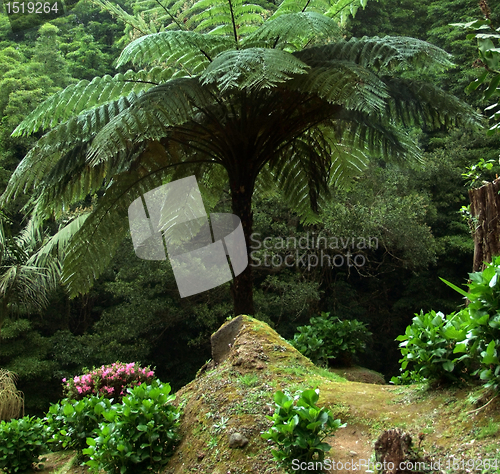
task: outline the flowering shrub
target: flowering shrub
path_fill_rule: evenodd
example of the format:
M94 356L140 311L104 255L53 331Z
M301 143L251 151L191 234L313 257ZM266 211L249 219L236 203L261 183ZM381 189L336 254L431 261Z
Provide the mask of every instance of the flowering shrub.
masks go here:
M88 396L103 396L107 398L113 398L114 402L119 403L126 394L126 389L134 387L143 383L147 384L152 382L154 378L154 372L148 367L141 368L133 362L128 364L117 362L116 363L85 371L83 375L77 376L69 380L63 379L65 394L67 398L75 400L80 400Z

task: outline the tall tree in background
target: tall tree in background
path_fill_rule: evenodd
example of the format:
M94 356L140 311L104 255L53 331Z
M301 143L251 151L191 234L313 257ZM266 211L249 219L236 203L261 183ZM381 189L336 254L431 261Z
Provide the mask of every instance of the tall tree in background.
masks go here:
M484 19L465 23L453 24L472 32L467 38L477 38L479 58L474 64L484 70L480 76L466 88L469 93L478 90L483 90L482 99L489 105L484 109L491 122L491 126L488 132L490 134L500 131L500 102L490 103L500 96L500 27L492 18L491 12L486 0L481 0L479 5ZM469 190L471 219L473 227L474 247L473 272L482 271L485 267L485 263L490 263L493 257L500 254L500 181L497 175L497 179L478 188Z
M285 0L278 5L263 6L228 0L211 1L201 0L183 12L178 3L165 10L170 22L162 31L143 35L125 48L118 61L118 68L128 63L145 69L83 81L52 96L27 117L13 133L19 136L50 129L35 145L13 175L1 202L6 203L21 193L33 189L36 197L35 214L42 216L60 213L73 203L101 190L102 197L75 237L63 268L64 279L72 295L87 291L98 274L104 269L128 230L127 211L129 204L143 193L170 180L196 174L203 181L221 179L229 183L233 213L240 216L248 247L253 224L252 196L259 183L274 182L302 215L319 207L321 199L332 185L341 186L365 168L370 156L399 161L419 156L418 148L407 132L410 126L421 126L430 129L477 123L478 117L468 106L429 83L405 78L405 70L437 70L450 66L449 56L438 48L417 39L402 37L368 38L344 40L338 26L349 4L352 11L365 0L328 2ZM250 266L233 281L234 313L254 314ZM141 24L143 33L148 33L146 24Z

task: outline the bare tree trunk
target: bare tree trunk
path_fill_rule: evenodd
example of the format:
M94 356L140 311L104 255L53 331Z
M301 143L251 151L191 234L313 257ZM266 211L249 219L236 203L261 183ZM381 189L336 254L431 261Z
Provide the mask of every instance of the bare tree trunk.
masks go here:
M470 208L474 229L473 235L474 243L473 272L482 271L485 267L484 261L490 263L494 256L500 255L500 179L497 179L478 188L468 190L471 204Z
M253 231L252 195L253 193L253 178L249 175L246 179L240 178L235 186L232 187L232 212L240 218L245 238L247 254L249 259L249 264L244 271L235 278L231 286L231 292L233 297L234 313L237 316L241 314L251 315L255 315L253 299L253 284L252 267L250 264L250 238Z

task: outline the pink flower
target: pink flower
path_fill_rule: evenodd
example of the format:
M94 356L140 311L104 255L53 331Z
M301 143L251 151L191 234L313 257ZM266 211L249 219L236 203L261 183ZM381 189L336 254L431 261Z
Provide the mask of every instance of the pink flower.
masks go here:
M66 380L68 379L64 378L63 377L62 382L66 382Z

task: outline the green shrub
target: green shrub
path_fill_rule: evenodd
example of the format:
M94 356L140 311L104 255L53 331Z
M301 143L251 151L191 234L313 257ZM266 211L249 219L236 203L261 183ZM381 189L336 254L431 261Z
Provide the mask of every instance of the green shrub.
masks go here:
M319 389L299 391L295 397L277 390L274 397L275 409L273 416L266 416L273 422L273 426L266 432L261 434L263 439L273 441L279 449L273 449L272 454L279 464L289 472L316 472L312 470L297 470L295 463L323 461L326 452L332 447L322 441L327 437L343 426L340 420L335 420L328 409L319 407L315 404L319 398Z
M8 422L0 421L0 469L3 469L7 474L26 471L32 467L32 464L39 461L39 456L47 451L47 447L45 441L45 427L42 421L38 418L26 416L20 419L14 419Z
M102 413L111 408L111 401L103 397L90 396L78 401L75 400L65 399L58 403L51 405L45 419L48 427L49 438L48 442L51 446L51 450L66 449L76 449L81 457L83 449L87 447L86 440L88 436L92 436L93 431L98 428L99 421L103 420Z
M157 470L166 464L178 439L177 429L179 424L180 411L169 403L175 399L175 395L170 395L170 384L163 384L158 380L150 385L142 384L128 390L128 395L124 397L121 404L113 404L103 414L104 419L95 431L93 437L87 438L88 447L82 451L91 459L85 463L96 471L103 470L110 473L137 473L146 471L150 469Z
M330 317L330 313L321 313L321 317L314 317L310 319L310 324L303 326L297 328L298 333L295 334L291 344L314 363L320 365L327 365L329 359L338 359L338 362L349 365L353 355L366 349L366 342L371 335L365 324L357 320L341 320L337 317Z
M467 355L457 358L454 352L457 343L466 337L468 317L466 312L453 313L447 316L440 312L431 311L424 314L422 310L420 315L415 315L411 324L407 327L404 335L398 336L396 340L401 342L400 349L403 357L399 360L403 374L399 377L393 377L391 382L398 383L427 381L454 382L464 378L469 373Z
M469 293L444 280L442 280L469 300L466 310L469 316L464 339L455 349L455 353L468 355L479 367L475 373L482 380L486 382L486 387L490 387L498 391L500 390L500 275L500 256L497 256L483 271L469 274Z
M89 370L84 369L84 374L69 380L63 379L64 388L67 398L76 400L80 400L90 395L101 396L114 399L115 403L119 403L126 392L126 388L133 387L142 383L148 383L152 381L155 373L148 367L143 368L139 366L134 362L127 364L117 362L110 365L103 366Z

